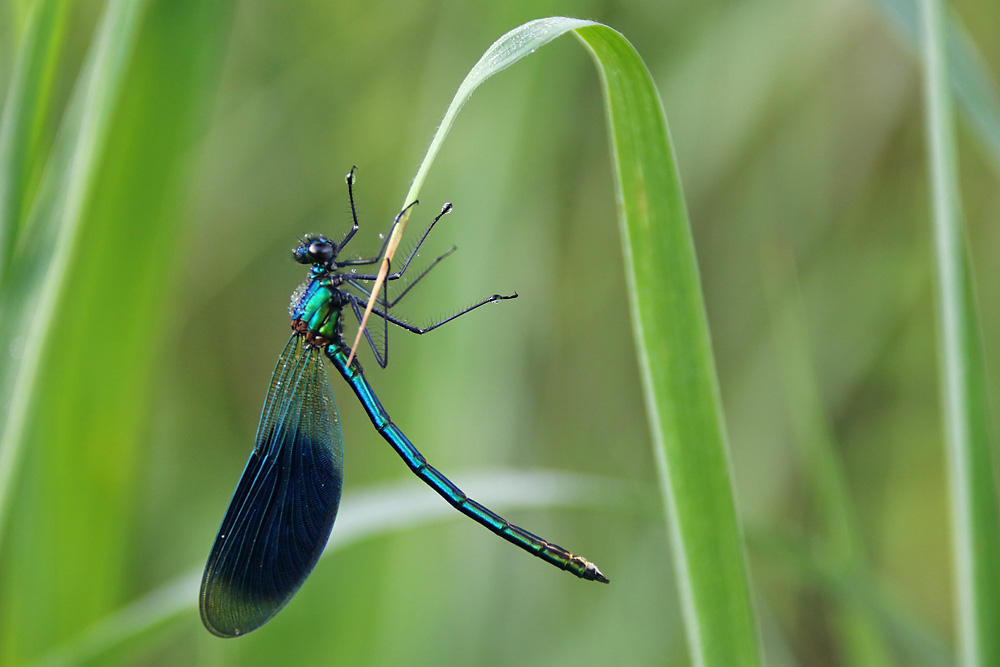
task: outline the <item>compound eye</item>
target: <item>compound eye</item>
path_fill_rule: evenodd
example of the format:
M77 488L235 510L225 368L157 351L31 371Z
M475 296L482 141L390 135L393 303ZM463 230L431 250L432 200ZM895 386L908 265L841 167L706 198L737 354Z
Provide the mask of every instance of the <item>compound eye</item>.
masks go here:
M313 261L325 263L330 261L333 257L334 251L333 245L329 241L322 240L313 242L309 245L308 252Z

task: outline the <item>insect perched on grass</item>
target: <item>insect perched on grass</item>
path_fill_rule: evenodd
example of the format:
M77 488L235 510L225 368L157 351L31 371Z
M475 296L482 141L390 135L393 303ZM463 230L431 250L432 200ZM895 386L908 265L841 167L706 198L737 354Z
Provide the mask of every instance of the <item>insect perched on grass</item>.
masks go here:
M365 377L357 358L348 363L350 351L343 338L343 311L348 308L360 322L375 277L347 267L371 266L381 261L386 245L371 259L338 259L340 253L359 229L353 195L354 169L346 176L354 225L339 243L321 236L307 236L293 252L295 261L311 266L308 280L291 295L292 334L276 365L261 416L254 448L235 491L209 557L200 588L200 610L205 627L220 637L236 637L264 625L289 601L310 573L326 544L338 510L342 486L343 446L337 411L322 359L326 356L356 394L378 432L414 472L457 510L528 552L583 579L609 582L594 564L511 523L469 497L427 461L388 416ZM494 295L428 327L415 327L393 316L389 311L454 248L435 260L391 301L383 289L372 312L383 321L380 345L366 329L365 336L379 365L384 368L388 360L387 330L389 322L413 333L424 334L485 304L517 297ZM387 284L402 277L433 226L452 207L448 203L428 227L399 270L387 276Z

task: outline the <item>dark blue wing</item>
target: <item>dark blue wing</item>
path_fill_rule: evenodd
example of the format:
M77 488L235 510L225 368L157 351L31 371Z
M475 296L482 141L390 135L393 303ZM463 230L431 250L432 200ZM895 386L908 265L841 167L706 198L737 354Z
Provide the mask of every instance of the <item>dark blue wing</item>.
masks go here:
M202 579L200 605L203 622L212 633L224 637L234 637L256 629L273 617L292 597L310 573L326 545L338 509L342 487L343 447L337 411L326 373L321 350L306 344L302 334L294 334L280 357L273 374L257 434L256 445L239 482L217 536Z

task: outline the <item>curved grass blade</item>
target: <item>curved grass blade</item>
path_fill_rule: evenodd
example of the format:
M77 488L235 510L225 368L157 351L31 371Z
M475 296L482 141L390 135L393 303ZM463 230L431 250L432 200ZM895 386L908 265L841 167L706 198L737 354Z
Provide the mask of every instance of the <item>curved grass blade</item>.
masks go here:
M591 53L602 78L613 157L633 325L672 542L692 658L696 665L752 665L760 662L756 623L750 598L742 540L732 491L720 402L692 239L662 106L651 77L633 47L616 30L588 21L557 17L531 21L507 33L491 46L461 84L424 158L404 203L413 201L440 146L465 101L484 80L568 31L574 31ZM379 276L384 276L404 225L395 228ZM370 300L365 318L374 304Z
M327 544L340 501L343 472L343 445L335 402L324 366L324 357L320 348L305 344L305 337L296 333L292 336L277 362L261 417L254 450L240 480L209 556L199 595L201 615L206 627L219 637L236 637L260 627L284 607L309 575Z

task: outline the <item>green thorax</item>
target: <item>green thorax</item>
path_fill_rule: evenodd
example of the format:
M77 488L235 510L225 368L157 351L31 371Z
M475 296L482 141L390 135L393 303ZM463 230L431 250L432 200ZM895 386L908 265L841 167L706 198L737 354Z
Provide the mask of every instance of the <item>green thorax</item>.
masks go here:
M312 336L318 336L331 343L340 343L342 328L340 316L344 301L342 294L338 286L339 282L337 274L314 268L311 277L292 294L289 312L296 329Z

